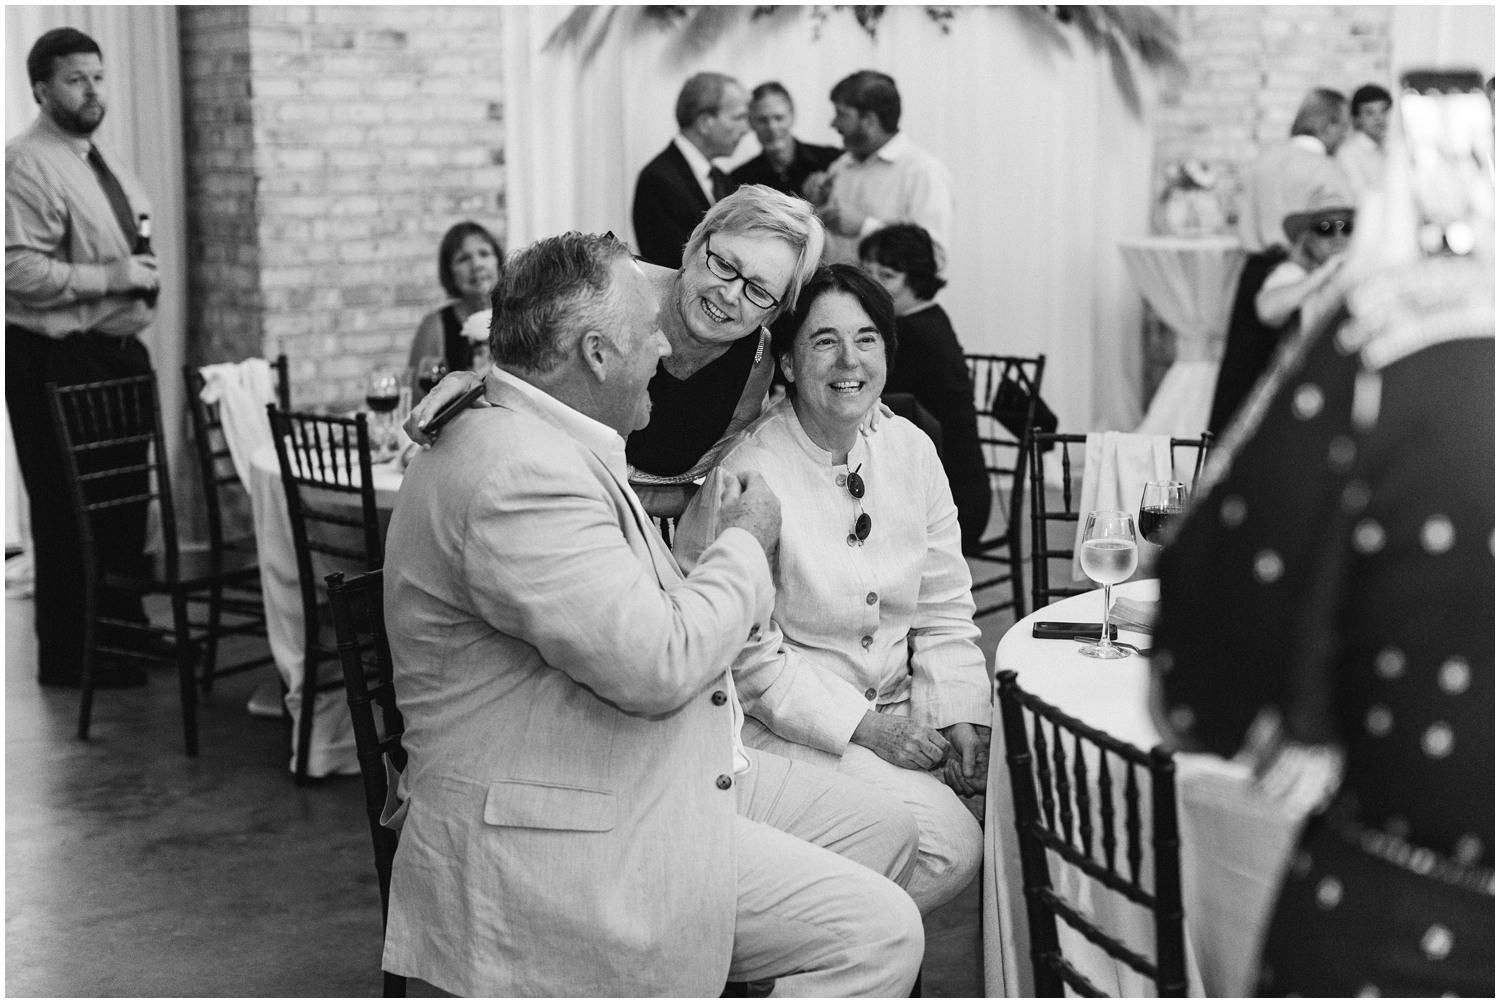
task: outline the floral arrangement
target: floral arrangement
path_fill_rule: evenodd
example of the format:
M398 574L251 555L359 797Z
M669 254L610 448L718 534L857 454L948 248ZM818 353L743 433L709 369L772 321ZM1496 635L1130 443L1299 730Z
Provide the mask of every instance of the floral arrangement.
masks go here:
M1218 179L1213 169L1201 160L1187 159L1170 164L1166 169L1161 197L1161 228L1169 233L1181 235L1198 235L1222 231L1226 225L1225 214L1214 189Z

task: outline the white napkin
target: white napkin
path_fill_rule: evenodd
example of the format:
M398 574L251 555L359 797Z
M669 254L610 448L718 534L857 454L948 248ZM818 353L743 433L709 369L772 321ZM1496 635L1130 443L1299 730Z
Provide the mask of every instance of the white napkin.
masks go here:
M1137 517L1141 495L1146 482L1152 480L1172 480L1171 436L1147 434L1109 432L1087 434L1084 475L1078 510L1080 517L1075 534L1073 568L1073 581L1087 580L1080 563L1081 546L1087 515L1095 511L1123 511Z
M270 364L264 358L252 358L235 363L212 364L199 369L205 383L200 398L206 403L218 405L226 442L236 474L244 486L249 487L251 458L258 448L273 444L265 406L276 401L275 389Z

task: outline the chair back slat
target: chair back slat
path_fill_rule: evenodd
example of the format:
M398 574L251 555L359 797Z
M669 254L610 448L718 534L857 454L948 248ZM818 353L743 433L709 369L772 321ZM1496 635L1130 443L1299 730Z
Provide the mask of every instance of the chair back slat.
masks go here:
M999 674L1000 709L1019 841L1036 991L1039 996L1061 996L1069 989L1086 996L1103 994L1062 955L1056 923L1063 921L1116 960L1156 983L1159 996L1185 995L1186 975L1175 773L1171 751L1161 746L1146 752L1087 725L1022 689L1013 670ZM1101 927L1080 908L1062 898L1053 886L1049 861L1052 856L1098 882L1104 889L1151 911L1155 927L1155 959L1148 958ZM1150 776L1151 867L1145 875L1139 770ZM1117 831L1116 790L1124 800L1124 833ZM1128 874L1116 870L1121 842ZM1100 828L1097 854L1091 829L1096 821ZM1077 840L1069 803L1077 807ZM1116 769L1124 770L1123 785L1116 781ZM1051 803L1056 788L1056 811Z
M177 577L179 562L176 524L155 373L69 386L46 384L52 415L81 536L86 576L98 575L93 556L96 533L93 515L107 510L157 503L161 522L163 570L171 580Z
M981 449L993 492L1000 499L1004 520L1000 534L981 539L971 559L997 567L992 575L977 577L972 586L977 605L976 618L1011 608L1018 619L1026 613L1023 575L1022 536L1028 439L1038 409L1046 356L1027 357L977 354L964 355L972 385ZM980 593L998 587L1007 587L999 597L981 602ZM999 417L1008 414L1024 434L1016 435Z
M346 579L342 572L328 575L326 581L349 709L365 793L365 807L372 840L382 908L383 928L388 914L390 880L394 857L399 843L399 833L381 824L388 793L387 760L398 772L406 769L407 757L401 742L405 723L396 701L391 654L383 617L383 572L376 570ZM385 972L386 995L405 995L405 978Z
M225 536L223 511L226 493L232 496L244 495L245 490L233 465L232 455L225 436L221 412L218 404L202 401L202 394L205 384L200 367L189 364L182 367L190 424L206 511L210 546L216 551L222 548ZM283 352L271 363L276 401L283 411L290 411L290 392L287 357Z
M1031 470L1031 517L1032 539L1031 560L1033 609L1039 609L1056 599L1085 592L1088 588L1069 585L1054 586L1051 581L1051 562L1066 561L1071 568L1074 531L1053 531L1054 526L1074 527L1079 519L1074 492L1074 450L1083 448L1087 440L1087 435L1070 433L1048 433L1038 428L1034 430L1029 446L1029 462ZM1044 468L1044 454L1058 448L1062 475L1062 508L1057 509L1049 498ZM1053 536L1063 535L1061 542L1053 543Z

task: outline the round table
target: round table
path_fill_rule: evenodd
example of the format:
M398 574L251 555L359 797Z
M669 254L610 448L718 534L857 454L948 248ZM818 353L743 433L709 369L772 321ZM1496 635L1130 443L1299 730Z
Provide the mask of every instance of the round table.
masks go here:
M1239 996L1251 990L1261 934L1302 820L1285 814L1256 791L1246 767L1214 756L1179 753L1176 757L1182 868L1190 992L1194 995ZM1103 611L1103 591L1098 590L1058 601L1022 619L1004 635L996 650L995 671L1016 670L1020 686L1081 720L1146 750L1162 741L1148 710L1149 664L1143 656L1103 662L1078 654L1079 642L1033 639L1032 624L1039 620L1098 622ZM986 996L1034 996L1019 853L998 704L992 729L985 830L984 965ZM1070 942L1063 927L1065 955L1108 994L1126 996L1155 995L1154 987L1086 943ZM1093 914L1140 952L1154 957L1151 920L1143 910L1118 904L1116 896L1094 894ZM1157 599L1157 581L1142 580L1115 587L1115 595L1142 600ZM1150 635L1121 629L1120 639L1149 649Z
M1161 236L1125 241L1120 245L1128 271L1151 308L1175 334L1175 358L1153 397L1148 413L1136 432L1194 438L1207 427L1219 363L1223 352L1230 310L1245 255L1236 238L1224 236L1190 237Z
M249 486L267 626L268 643L286 688L285 705L293 720L293 763L304 667L303 618L297 562L275 444L260 447L252 454ZM345 697L337 691L318 694L309 761L309 776L322 776L334 773L354 774L360 772ZM394 505L403 477L401 466L394 462L375 465L372 472L379 509L386 517ZM313 554L315 576L320 582L325 574L340 570L364 571L339 565L325 554ZM328 492L326 498L331 504L358 505L357 496Z

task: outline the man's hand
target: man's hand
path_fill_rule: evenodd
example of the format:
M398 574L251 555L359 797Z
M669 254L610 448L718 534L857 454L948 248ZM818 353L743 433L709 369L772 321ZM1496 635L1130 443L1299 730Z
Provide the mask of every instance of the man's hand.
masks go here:
M820 206L828 200L831 190L832 175L825 171L816 171L809 175L802 186L802 196L815 206Z
M721 496L720 501L721 523L725 528L739 527L751 533L761 545L770 562L774 554L781 528L781 509L778 497L759 473L750 470L738 479L731 476L719 477Z
M157 260L155 255L134 255L111 262L107 267L106 280L107 290L112 293L124 293L139 289L154 290L159 287L159 278L157 270Z
M444 405L460 396L482 380L480 376L468 371L449 373L415 406L403 425L404 432L414 441L424 447L431 446L436 437L427 433L424 428L428 422Z
M851 737L849 742L867 747L881 758L902 768L926 771L941 763L950 747L947 739L936 730L905 717L868 710Z
M984 793L986 789L989 752L990 728L966 723L959 723L942 730L951 745L945 765L944 779L958 794L968 795Z

